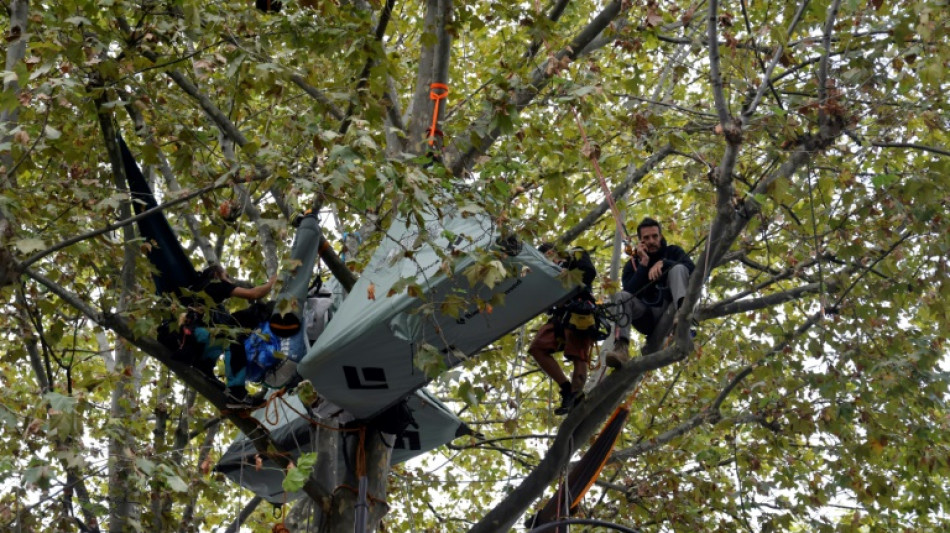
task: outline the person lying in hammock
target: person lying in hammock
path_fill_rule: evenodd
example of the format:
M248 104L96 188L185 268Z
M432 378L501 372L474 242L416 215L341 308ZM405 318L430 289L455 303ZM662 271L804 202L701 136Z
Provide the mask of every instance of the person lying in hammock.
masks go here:
M207 325L199 318L195 328L195 340L204 345L205 349L200 359L196 360L195 367L212 378L215 363L223 352L225 356L226 385L230 408L244 408L256 406L256 402L248 396L245 384L248 356L245 349L245 342L251 330L259 325L266 313L266 305L259 303L255 303L245 309L229 314L223 303L233 297L254 301L263 298L269 294L277 278L275 273L266 283L250 288L241 287L233 283L223 266L215 264L200 273L199 280L194 287L199 294L207 297L214 305L208 313L196 313L200 317L207 317ZM235 336L217 336L212 334L216 327L241 328Z

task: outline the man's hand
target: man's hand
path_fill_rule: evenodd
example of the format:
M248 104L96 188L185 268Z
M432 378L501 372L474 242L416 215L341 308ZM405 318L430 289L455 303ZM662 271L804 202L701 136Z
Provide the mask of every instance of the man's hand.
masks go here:
M649 280L654 281L658 280L662 275L663 264L663 260L660 260L651 268L648 275Z
M649 265L649 256L646 250L646 245L642 242L638 244L636 251L638 259L639 259L640 265L645 266Z

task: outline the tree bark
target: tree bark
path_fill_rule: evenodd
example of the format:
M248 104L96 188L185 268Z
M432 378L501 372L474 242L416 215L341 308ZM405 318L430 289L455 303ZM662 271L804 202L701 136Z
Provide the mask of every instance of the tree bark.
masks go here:
M109 533L122 533L132 527L131 523L137 523L140 512L137 506L140 499L131 478L134 474L134 454L132 450L131 433L120 424L114 428L114 433L109 442L109 492L110 510ZM117 342L115 347L117 380L112 396L111 415L115 420L127 420L132 414L136 403L134 381L135 355L127 343ZM119 315L125 312L129 305L135 283L135 261L138 251L134 245L135 233L130 225L123 228L123 261L119 285L120 295L116 310ZM104 99L99 99L96 104L100 124L112 169L116 190L127 192L126 178L117 143L111 115L102 110ZM123 220L132 216L132 208L128 202L124 202L120 207L120 215Z

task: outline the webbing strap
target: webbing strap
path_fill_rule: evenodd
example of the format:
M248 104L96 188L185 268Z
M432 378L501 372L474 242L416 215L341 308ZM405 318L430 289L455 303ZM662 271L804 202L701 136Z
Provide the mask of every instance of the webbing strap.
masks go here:
M577 124L583 140L585 149L599 179L600 184L605 194L609 206L615 219L618 232L626 238L628 235L620 213L617 207L601 170L596 154L591 152L591 146L578 112L575 107L571 107Z

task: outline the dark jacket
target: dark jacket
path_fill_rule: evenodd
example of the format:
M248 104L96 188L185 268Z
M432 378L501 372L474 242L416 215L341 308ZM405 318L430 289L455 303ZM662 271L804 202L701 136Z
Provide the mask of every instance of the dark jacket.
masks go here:
M667 288L667 273L677 264L684 264L690 273L694 272L695 266L693 262L681 247L674 245L668 245L664 237L661 241L661 246L657 253L649 254L649 262L647 266L640 265L637 256L627 261L624 266L622 274L622 286L624 291L632 294L648 305L658 307L664 305L664 300L668 301L671 297ZM663 261L663 273L660 279L654 282L649 280L649 271L659 260Z
M580 270L582 273L582 280L584 284L582 291L582 295L587 298L593 298L592 291L592 285L597 276L597 272L587 251L581 248L573 248L567 252L567 257L558 262L558 265L567 270Z
M571 308L582 302L588 302L592 304L595 302L592 291L592 285L598 274L588 252L581 248L572 248L556 263L564 270L580 270L582 274L582 280L584 285L578 293L568 300L548 310L550 316L549 321L554 322L559 322L563 320Z

